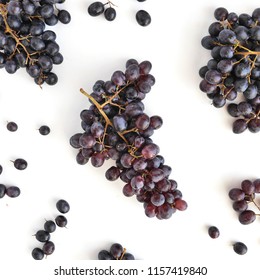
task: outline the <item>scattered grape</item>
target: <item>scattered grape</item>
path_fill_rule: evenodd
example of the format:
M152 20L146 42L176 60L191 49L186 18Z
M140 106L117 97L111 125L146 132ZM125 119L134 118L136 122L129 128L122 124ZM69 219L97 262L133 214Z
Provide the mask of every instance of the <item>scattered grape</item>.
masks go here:
M139 10L136 14L136 19L138 24L145 27L146 26L148 26L151 22L151 17L149 13L147 11L143 10Z
M210 226L208 229L208 233L211 238L215 239L219 237L220 233L218 228L214 226Z
M19 196L21 192L19 188L15 186L11 186L6 188L6 192L5 192L7 196L12 197L10 198L15 198Z
M241 242L237 242L233 244L233 248L236 253L240 255L242 255L246 254L248 249L247 250L247 246L243 243Z
M23 170L26 169L28 164L27 165L27 161L21 158L16 159L13 163L14 163L14 167L19 170Z
M58 200L56 204L56 208L57 208L59 212L64 213L62 214L69 212L70 208L70 206L68 202L65 200L61 199L59 200Z
M50 132L50 128L48 126L44 125L42 125L39 129L39 133L42 135L48 135Z
M49 220L45 222L44 225L44 230L50 233L53 233L56 229L56 225L54 221L50 220Z
M7 127L8 130L12 132L14 132L18 129L18 125L14 122L8 122L6 127Z
M55 219L55 221L57 225L57 226L62 227L66 227L67 223L67 219L66 217L62 215L58 215Z
M44 257L44 253L42 249L38 248L34 248L32 251L32 253L31 253L33 258L36 260L42 260Z

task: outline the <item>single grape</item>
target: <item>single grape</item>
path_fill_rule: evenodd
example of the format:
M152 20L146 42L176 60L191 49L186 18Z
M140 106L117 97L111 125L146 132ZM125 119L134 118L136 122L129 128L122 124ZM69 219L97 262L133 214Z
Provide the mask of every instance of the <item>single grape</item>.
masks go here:
M3 198L5 196L6 192L6 186L4 184L0 184L0 198Z
M215 239L219 237L220 233L218 228L214 226L210 226L208 229L208 233L211 238Z
M103 250L99 252L98 255L98 260L114 260L114 258L111 253L105 250Z
M122 245L118 243L114 243L110 248L110 253L115 259L119 259L120 258L122 254L124 249L123 249Z
M55 246L53 242L52 241L48 241L46 242L45 242L42 248L43 253L47 255L51 255L54 251L55 250Z
M35 235L35 236L38 241L43 242L49 241L50 237L50 233L44 230L38 230Z
M89 15L92 16L97 16L103 13L105 9L104 8L104 4L101 2L100 2L96 1L98 2L93 2L93 3L89 5L88 10Z
M245 194L244 191L238 188L234 188L229 191L229 196L231 200L235 201L239 201L244 199L245 198Z
M17 131L18 127L18 125L14 122L8 122L6 127L7 127L8 130L12 132L13 132Z
M14 167L19 170L23 170L27 168L28 165L26 160L22 159L23 158L19 158L17 159L12 163L14 163Z
M55 219L56 225L60 227L66 227L67 223L67 219L66 217L62 215L58 215Z
M50 220L49 220L45 222L44 225L44 230L49 233L51 233L55 231L56 229L56 225L54 221Z
M42 135L48 135L50 133L50 129L49 126L45 125L42 125L39 129L39 133Z
M44 257L44 253L42 249L38 248L35 248L33 249L31 254L32 254L33 259L38 260L42 260Z
M147 11L143 10L139 10L136 14L136 19L138 24L145 27L146 26L148 26L151 22L151 17L149 13Z
M105 9L104 13L105 19L109 21L113 21L116 17L116 10L112 7L107 7L109 8Z
M70 208L70 207L69 203L65 200L63 199L59 199L61 200L58 200L56 204L56 209L57 207L58 211L64 214L68 212L69 212Z
M66 10L60 10L58 13L58 19L61 23L66 24L67 24L71 21L71 17L70 13Z
M233 244L233 249L237 254L242 255L246 254L248 249L247 250L247 246L243 243L241 242L237 242Z
M239 215L239 222L244 225L246 225L250 224L254 222L256 218L256 215L254 211L250 210L244 210L246 211L242 211Z
M5 192L7 196L12 197L10 198L15 198L19 196L21 192L19 188L15 186L11 186L6 188L6 192Z

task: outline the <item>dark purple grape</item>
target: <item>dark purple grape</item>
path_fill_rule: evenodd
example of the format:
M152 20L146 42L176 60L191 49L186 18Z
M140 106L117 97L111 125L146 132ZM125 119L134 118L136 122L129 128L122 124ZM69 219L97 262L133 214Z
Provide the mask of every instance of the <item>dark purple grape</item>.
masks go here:
M49 241L50 237L50 233L44 230L38 230L35 235L35 236L38 241L43 242Z
M93 16L97 16L103 13L105 9L104 8L104 4L101 2L100 2L96 1L98 2L93 2L93 3L89 5L88 10L89 15Z
M208 229L208 233L211 238L215 239L219 237L220 233L218 228L214 226L210 226Z
M18 125L14 122L8 122L6 127L7 127L8 130L12 132L13 132L17 131L18 127Z
M165 200L165 196L162 194L158 193L154 193L151 197L151 202L154 206L158 207L164 204Z
M6 192L5 192L7 196L9 196L11 198L15 198L19 196L21 192L19 188L15 186L11 186L6 188Z
M120 169L114 166L110 167L106 172L105 175L106 179L110 181L114 181L119 178L120 174Z
M147 11L143 10L139 10L136 14L136 19L138 24L145 27L146 26L148 26L151 22L151 17L149 13Z
M55 246L53 242L52 241L48 241L46 242L45 242L42 248L43 253L47 255L51 255L54 251L55 250Z
M233 209L236 211L241 212L247 210L248 206L248 205L247 201L243 200L238 200L240 201L234 201L233 205Z
M57 210L62 213L64 214L68 212L69 212L70 208L70 207L69 203L65 200L63 199L61 199L57 201L56 206Z
M152 143L153 144L149 144L145 146L144 147L141 152L143 157L146 159L151 159L155 157L159 152L160 151L158 146L157 145Z
M250 224L254 222L256 218L256 215L254 211L250 210L244 210L246 211L242 211L239 215L239 222L244 225L246 225Z
M260 193L260 179L256 179L253 183L254 184L255 192L256 193Z
M3 198L5 196L6 192L6 186L4 184L0 184L0 198Z
M110 253L115 259L119 259L121 256L124 250L121 244L117 243L114 243L110 248Z
M228 15L228 12L226 8L220 7L218 8L214 11L214 16L217 20L221 21L225 21L223 20L227 19Z
M50 133L50 129L49 126L45 125L42 125L39 129L39 133L42 135L48 135Z
M245 194L244 191L238 188L234 188L229 191L229 196L231 200L236 201L243 200L245 198Z
M109 21L113 21L116 17L116 10L112 7L107 7L109 8L105 9L104 13L105 19Z
M247 246L243 243L241 242L237 242L233 244L233 249L237 254L242 255L246 254L248 249L247 250Z
M114 258L111 254L111 253L105 250L103 250L99 252L98 255L98 260L114 260Z
M66 227L67 223L67 219L66 217L62 215L58 215L55 219L55 222L57 226L62 227Z
M122 260L135 260L134 256L133 255L129 253L125 253L123 256Z
M38 248L35 248L33 249L31 254L32 254L33 259L38 260L42 260L44 257L44 253L42 249Z
M247 129L247 124L246 120L242 119L236 119L238 120L234 121L233 126L233 131L235 134L239 134L243 132Z
M44 225L44 230L47 232L51 233L55 231L56 229L56 225L54 221L50 220L49 220L45 222Z
M67 24L71 21L71 17L70 13L66 10L59 10L58 15L58 19L61 23L66 24Z
M23 160L25 159L20 158L16 159L13 163L14 163L14 167L19 170L23 170L26 169L28 164L27 165L27 161Z
M241 188L246 195L251 195L255 192L255 188L253 182L249 180L243 180L241 184Z

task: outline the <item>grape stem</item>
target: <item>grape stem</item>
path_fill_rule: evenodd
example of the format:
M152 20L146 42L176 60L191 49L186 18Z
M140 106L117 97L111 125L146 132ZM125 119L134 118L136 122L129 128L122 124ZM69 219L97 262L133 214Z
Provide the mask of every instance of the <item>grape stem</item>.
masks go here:
M11 35L12 37L16 42L16 48L14 52L14 54L16 50L19 52L18 46L21 46L25 52L27 56L26 61L26 65L28 62L28 60L32 61L32 58L31 58L29 53L26 48L21 42L21 40L28 39L29 37L30 36L19 38L16 34L10 27L7 21L7 15L8 11L7 10L6 5L2 4L0 4L0 15L2 15L3 20L5 24L5 33L7 33Z
M126 252L126 248L124 248L120 258L119 260L122 260Z
M106 130L108 125L114 128L113 124L107 116L103 109L103 108L105 105L110 103L114 98L116 96L125 88L123 87L118 91L110 98L105 102L103 104L99 104L95 99L81 88L80 91L83 94L88 97L91 101L96 107L105 120L106 124L105 129L106 127ZM127 145L129 145L128 141L126 139L123 134L118 131L117 132L117 133L124 141ZM104 131L104 135L106 132L107 131Z

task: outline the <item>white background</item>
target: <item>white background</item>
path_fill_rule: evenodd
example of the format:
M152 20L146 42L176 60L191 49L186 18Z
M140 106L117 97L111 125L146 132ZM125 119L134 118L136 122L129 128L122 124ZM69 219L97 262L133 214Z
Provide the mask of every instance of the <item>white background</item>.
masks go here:
M233 119L229 117L225 109L215 109L209 99L199 89L199 68L207 63L210 53L201 47L201 38L207 34L208 27L214 20L213 13L217 7L224 6L231 12L250 13L259 6L259 1L224 1L202 0L195 1L151 0L141 3L134 0L115 0L117 16L114 22L108 22L101 16L94 18L88 15L87 6L94 1L84 0L68 0L61 6L71 12L72 20L69 25L58 24L54 28L65 61L53 69L59 78L58 84L52 87L44 84L41 90L23 69L12 75L8 74L2 69L0 73L0 164L5 168L0 178L0 183L20 186L21 196L15 199L4 197L0 202L0 263L7 267L11 265L31 264L31 271L36 266L30 251L40 244L33 235L37 230L42 229L45 219L54 219L58 213L54 205L58 199L64 198L71 204L71 211L67 214L68 222L67 229L58 228L51 238L56 246L56 251L42 262L46 264L56 263L95 260L100 249L108 249L113 242L119 242L138 259L163 265L197 265L211 267L209 279L215 279L214 275L255 276L257 271L254 265L259 257L260 243L260 227L258 218L253 224L246 226L239 223L228 194L230 188L238 186L242 180L259 178L259 134L253 134L248 131L240 135L233 134L231 128ZM163 221L146 217L141 203L122 194L123 183L119 180L115 182L108 182L104 176L105 171L114 162L108 160L102 168L94 168L90 163L84 166L78 165L75 160L76 152L69 144L69 139L73 134L81 131L79 114L82 109L88 108L90 102L78 91L82 86L88 93L97 79L109 80L114 70L124 70L125 63L130 57L139 61L150 60L153 65L152 73L156 79L156 83L144 101L148 115L161 115L165 125L151 137L159 146L167 164L173 168L171 178L175 179L189 206L185 212L178 212L171 219ZM146 9L152 16L152 24L147 27L138 26L134 14L140 9ZM234 253L231 244L236 241L243 241L248 247L248 253L242 257ZM16 170L11 161L19 157L28 160L28 168L23 171ZM220 228L220 237L214 241L208 236L207 228L210 224ZM49 125L52 131L48 136L41 136L37 129L44 124ZM19 127L18 132L12 133L6 129L7 121L15 121ZM4 279L12 279L8 273Z

